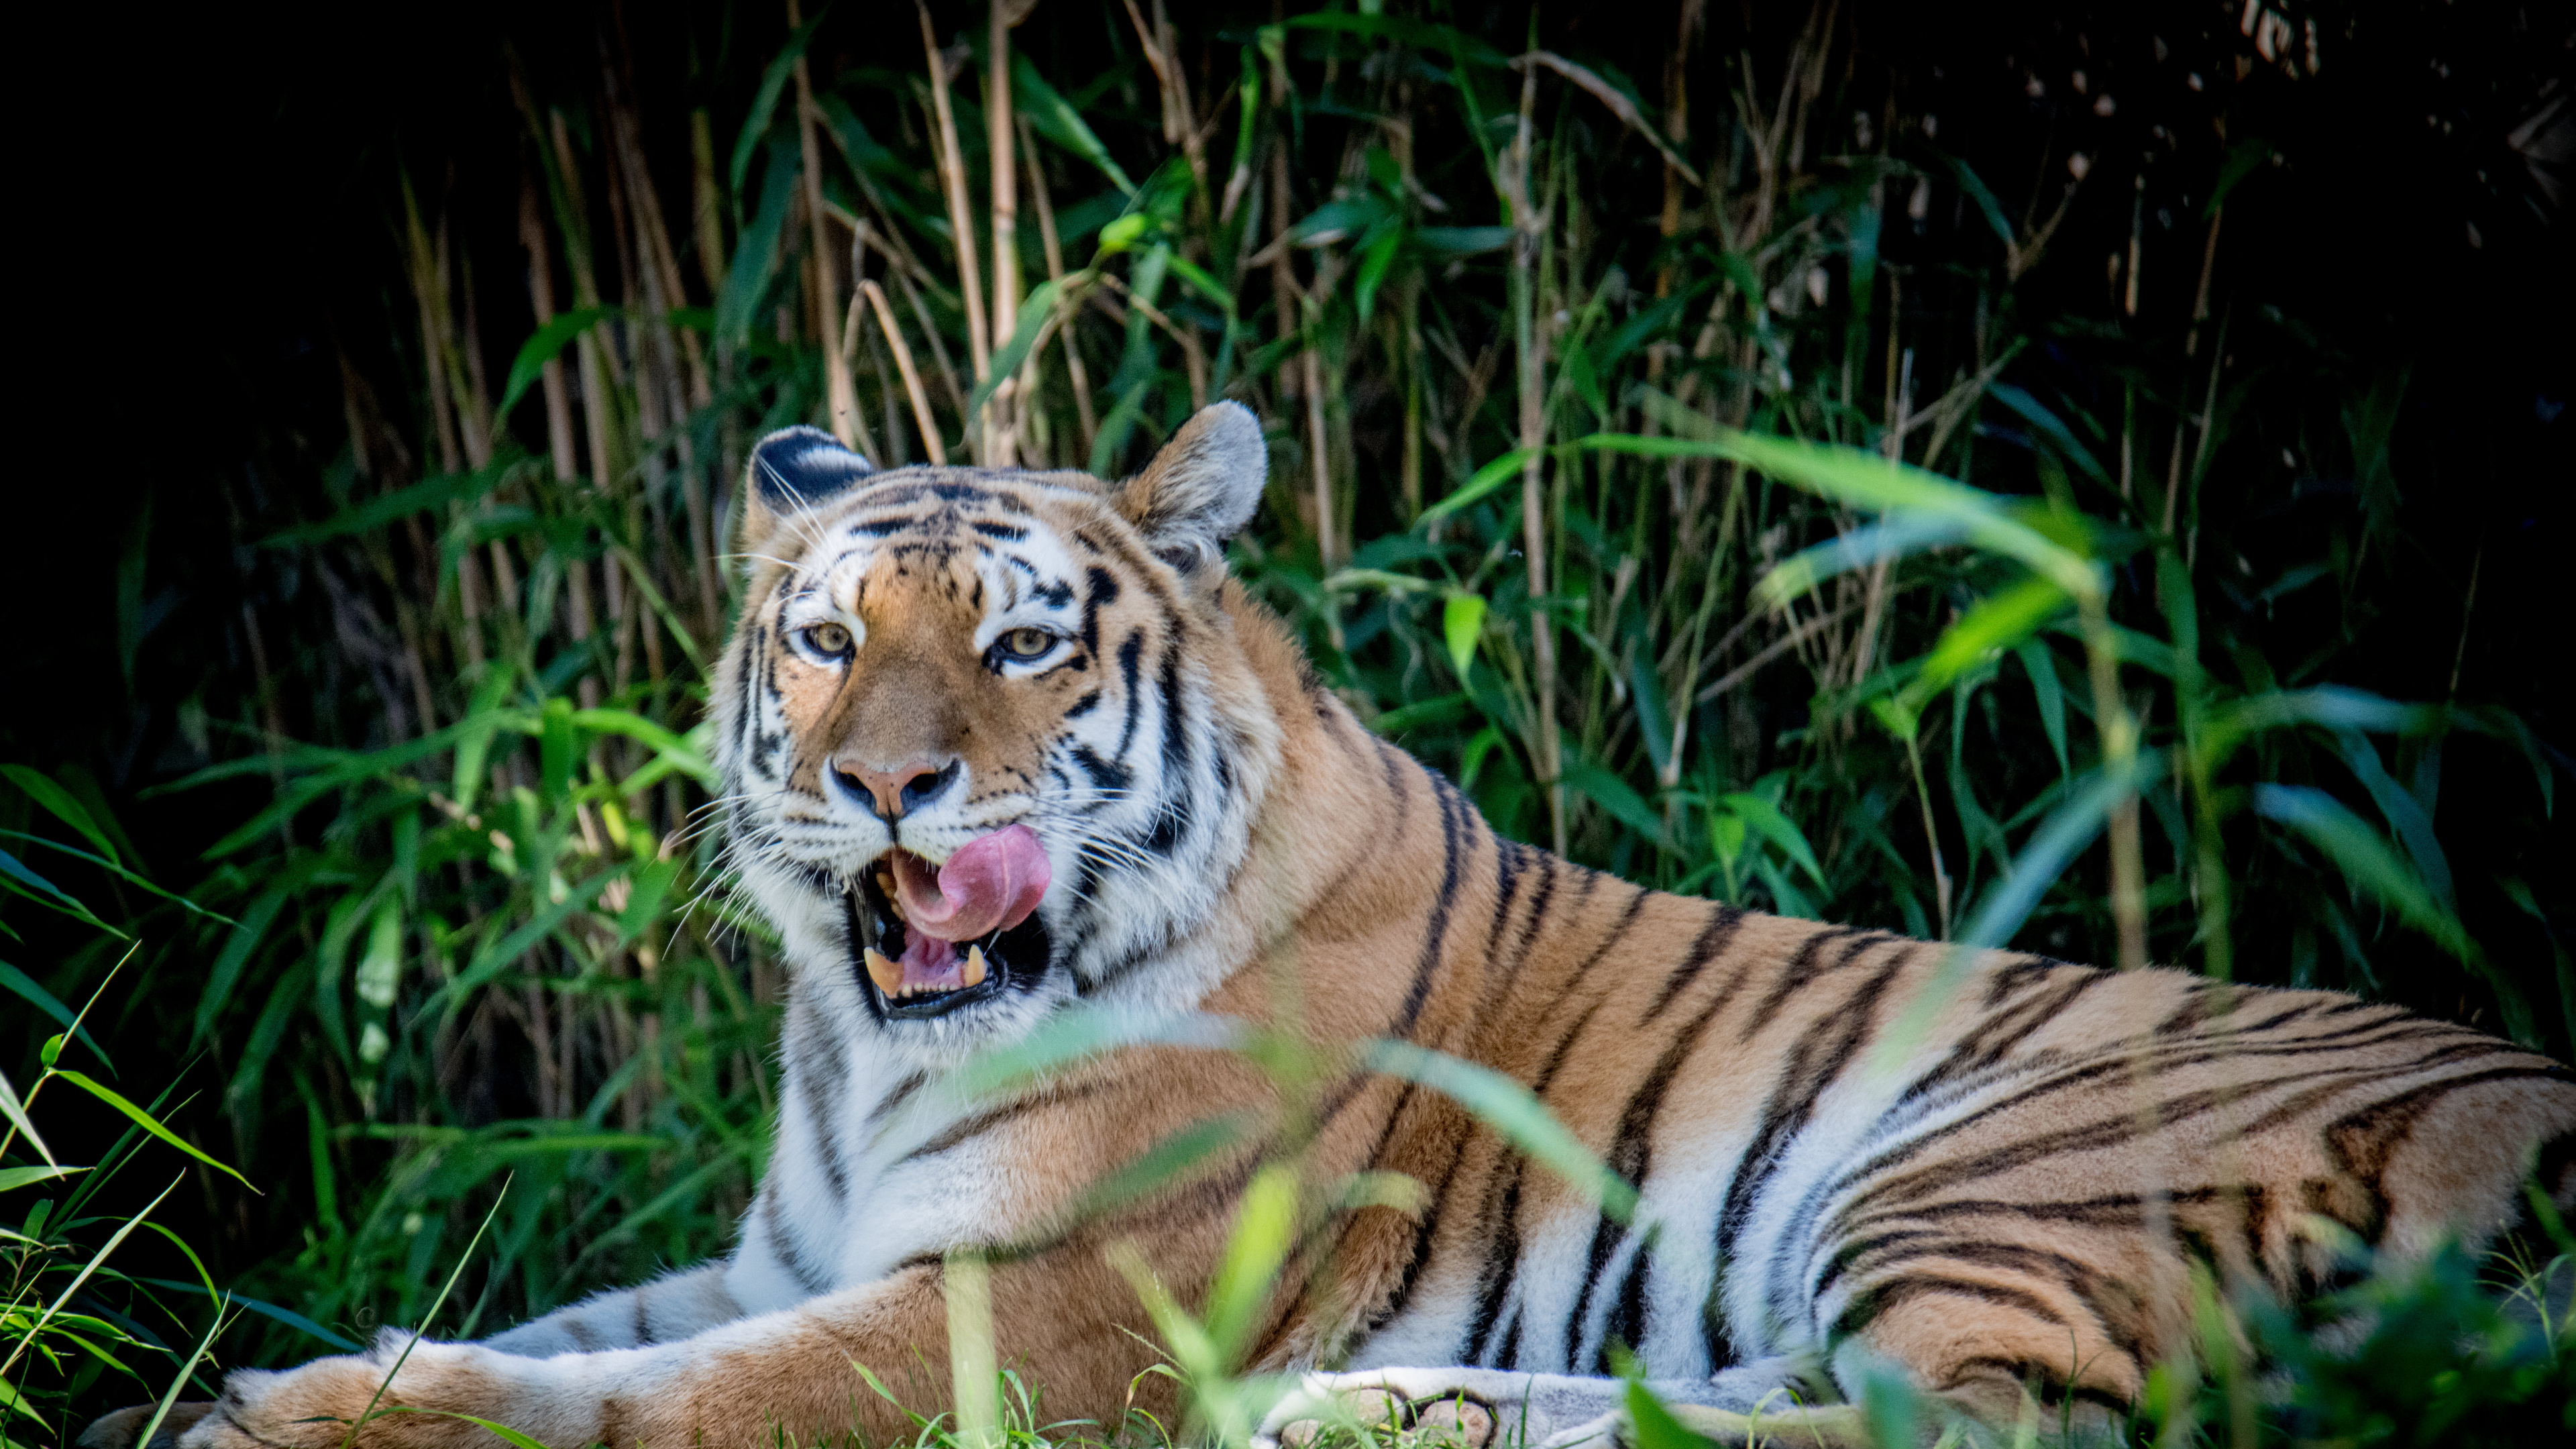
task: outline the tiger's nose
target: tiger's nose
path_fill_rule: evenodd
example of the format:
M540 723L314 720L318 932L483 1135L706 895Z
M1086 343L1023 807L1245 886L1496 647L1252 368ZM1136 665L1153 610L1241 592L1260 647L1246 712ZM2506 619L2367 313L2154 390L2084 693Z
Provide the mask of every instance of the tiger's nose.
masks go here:
M942 768L919 758L887 769L875 769L844 760L832 761L832 773L847 793L872 807L881 818L890 822L916 810L944 792L960 771L960 762L952 761Z

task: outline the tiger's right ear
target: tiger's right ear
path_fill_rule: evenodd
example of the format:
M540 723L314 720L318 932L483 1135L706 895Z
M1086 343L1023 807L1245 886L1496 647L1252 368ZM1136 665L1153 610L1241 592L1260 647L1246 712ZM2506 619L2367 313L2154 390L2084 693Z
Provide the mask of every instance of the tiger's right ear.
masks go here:
M753 449L747 464L743 496L741 539L747 545L769 537L783 522L846 489L874 471L867 459L839 442L832 434L811 426L795 426L768 434Z

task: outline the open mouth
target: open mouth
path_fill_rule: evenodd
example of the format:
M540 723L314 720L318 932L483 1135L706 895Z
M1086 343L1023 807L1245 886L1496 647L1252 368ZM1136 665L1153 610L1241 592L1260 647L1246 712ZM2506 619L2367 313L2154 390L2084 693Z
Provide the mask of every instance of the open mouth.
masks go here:
M1013 825L969 843L940 868L899 848L869 865L845 890L844 903L857 971L873 1008L886 1019L937 1018L1035 980L1050 959L1050 940L1035 908L1047 885L1048 865L1032 831Z

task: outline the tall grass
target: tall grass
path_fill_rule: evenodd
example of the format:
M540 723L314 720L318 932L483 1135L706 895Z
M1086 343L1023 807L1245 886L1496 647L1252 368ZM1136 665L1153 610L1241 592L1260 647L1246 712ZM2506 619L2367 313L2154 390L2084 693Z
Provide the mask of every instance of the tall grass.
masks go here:
M704 682L737 600L730 527L743 448L771 426L820 422L876 459L1124 471L1210 398L1244 399L1272 429L1269 505L1231 560L1369 723L1450 773L1500 828L1642 881L1781 911L2092 959L2398 995L2564 1054L2576 1032L2576 976L2491 951L2469 920L2562 920L2564 886L2531 866L2466 874L2443 772L2476 771L2485 818L2540 841L2563 758L2475 687L2383 698L2371 622L2404 550L2395 466L2406 374L2364 366L2227 281L2275 149L2222 123L2331 76L2261 25L2152 37L2110 22L2057 124L2014 119L2046 61L1939 88L1835 3L1732 21L1686 3L1614 38L1541 15L1331 9L1205 24L1156 4L1039 11L752 14L658 38L603 17L572 46L497 47L489 99L507 144L400 168L382 191L391 336L338 359L339 438L243 523L261 577L232 633L248 685L182 719L212 760L121 804L247 800L196 863L152 857L188 900L166 898L87 773L13 770L12 891L117 902L8 985L40 1011L98 989L158 1003L136 1082L186 1081L193 1105L152 1104L260 1184L253 1224L200 1163L197 1214L228 1241L221 1271L97 1276L77 1286L89 1338L2 1375L52 1424L229 1364L299 1359L393 1323L468 1336L723 1246L766 1157L780 969L766 927L727 898L708 843ZM2247 1343L2296 1368L2312 1425L2406 1396L2335 1356L2210 1284L2208 1351L2163 1378L2152 1413L2167 1441L2249 1444ZM2491 1408L2566 1382L2563 1330L2531 1343L2495 1329L2496 1357L2422 1368ZM83 1217L86 1188L31 1212L12 1248L22 1302L133 1214ZM2449 1260L2387 1294L2389 1324L2484 1313ZM1194 1370L1211 1424L1242 1426L1220 1333ZM2329 526L2290 533L2277 520L2313 479L2350 480ZM13 1115L12 1198L58 1180ZM487 1212L491 1235L434 1324L423 1318ZM177 1150L138 1126L97 1168ZM2467 655L2474 596L2430 627ZM687 85L646 92L674 48L691 52Z

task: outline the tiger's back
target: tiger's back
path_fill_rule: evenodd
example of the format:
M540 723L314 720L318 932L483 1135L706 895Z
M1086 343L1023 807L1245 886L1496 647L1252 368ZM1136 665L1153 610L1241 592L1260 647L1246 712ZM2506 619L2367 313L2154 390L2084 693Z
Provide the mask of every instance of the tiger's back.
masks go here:
M1641 1195L1634 1219L1621 1224L1433 1093L1389 1087L1373 1167L1407 1173L1431 1188L1432 1208L1419 1224L1382 1209L1358 1215L1343 1250L1356 1366L1451 1364L1556 1374L1607 1375L1624 1348L1657 1380L1691 1381L1738 1364L1799 1352L1894 1359L1934 1388L2011 1399L2026 1379L2111 1403L2129 1403L2180 1330L2192 1262L2300 1299L2347 1270L2339 1235L2405 1257L2450 1237L2481 1246L2516 1219L2537 1143L2544 1186L2562 1205L2576 1197L2576 1081L2564 1067L2497 1038L2331 992L2239 988L2161 969L2126 974L2000 951L1955 964L1949 948L1882 932L1771 917L1646 890L1496 836L1444 780L1328 713L1315 744L1385 783L1381 827L1350 875L1403 880L1420 901L1421 971L1380 1028L1491 1066L1524 1083Z

